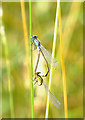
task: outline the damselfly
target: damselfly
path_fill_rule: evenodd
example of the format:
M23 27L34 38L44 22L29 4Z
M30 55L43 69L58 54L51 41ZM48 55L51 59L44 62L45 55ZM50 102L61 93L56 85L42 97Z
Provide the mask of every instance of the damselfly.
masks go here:
M52 103L58 108L60 108L60 103L56 97L54 95L48 88L46 84L44 82L42 77L41 76L40 74L39 76L40 72L36 72L38 73L35 73L35 76L33 81L35 81L34 85L37 83L39 86L44 85L46 91L49 95L49 97Z
M56 59L52 58L51 54L43 47L38 39L38 36L34 35L30 38L32 38L32 44L34 44L36 50L37 48L38 52L38 60L39 60L40 55L40 51L45 60L47 65L48 70L46 74L45 75L41 75L42 77L46 77L47 76L49 72L49 68L48 63L53 65L52 66L52 67L56 67L57 66L57 62ZM37 64L35 70L35 72L37 68ZM38 61L37 62L38 65Z

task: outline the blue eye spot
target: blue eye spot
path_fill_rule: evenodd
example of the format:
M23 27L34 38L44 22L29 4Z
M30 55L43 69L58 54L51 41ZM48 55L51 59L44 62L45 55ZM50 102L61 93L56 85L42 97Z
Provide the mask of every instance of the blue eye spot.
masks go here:
M31 36L32 39L35 39L39 37L36 35Z

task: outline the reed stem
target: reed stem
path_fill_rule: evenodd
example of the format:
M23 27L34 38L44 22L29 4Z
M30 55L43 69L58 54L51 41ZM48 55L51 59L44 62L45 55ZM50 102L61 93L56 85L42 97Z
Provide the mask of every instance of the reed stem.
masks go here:
M28 41L28 36L26 24L25 10L24 4L24 0L21 0L21 4L22 16L23 26L24 32L25 46L26 51L28 60L29 62L29 57L31 60L31 80L33 80L32 76L33 78L33 70L32 57L32 46L30 43L30 51L31 49L30 53L31 57L29 56L29 52ZM33 86L33 82L31 82L31 99L32 113L32 118L34 118L34 99ZM32 34L32 30L31 25L32 27L31 22L31 0L29 2L29 12L30 26L30 39ZM27 65L29 66L30 64ZM29 72L28 73L29 75ZM29 67L28 67L28 68L29 68Z
M24 34L25 46L26 53L27 55L27 59L29 57L29 53L28 40L28 34L27 29L26 20L25 9L24 0L21 0L21 5L22 17L23 26Z
M32 118L34 118L34 95L33 86L33 82L31 82L31 97L32 111ZM30 26L30 39L32 35L32 24L31 20L32 22L31 13L31 0L29 0L29 12ZM33 62L32 55L32 44L30 44L30 48L31 62L31 81L33 81L33 65L32 60Z
M61 16L60 3L59 4L59 24L60 36L60 40L61 52L61 56L62 66L63 80L63 84L64 98L64 106L65 114L65 118L68 118L68 114L67 103L67 94L66 81L65 67L64 60L64 48L63 43L62 30L61 20Z
M53 46L52 53L52 58L54 58L56 45L57 31L58 24L58 20L59 8L59 0L58 0L57 4L56 15L55 23L54 34ZM51 89L52 79L53 69L51 64L50 75L49 80L49 84L48 89L50 90ZM46 113L45 118L48 118L49 110L49 95L48 93L47 100Z
M10 64L9 55L7 42L4 28L2 21L2 17L3 14L2 11L3 13L2 9L2 8L0 5L0 12L1 14L2 13L1 15L0 13L0 25L1 37L2 42L4 49L6 61L7 69L8 85L9 95L10 109L11 118L14 118L14 112L13 99L12 87L11 80L11 75Z

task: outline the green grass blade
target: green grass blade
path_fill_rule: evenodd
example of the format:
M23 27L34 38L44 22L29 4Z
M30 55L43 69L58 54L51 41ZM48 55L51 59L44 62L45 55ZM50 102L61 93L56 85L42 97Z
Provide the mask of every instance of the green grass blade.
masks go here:
M2 24L0 24L1 38L4 49L6 61L7 69L7 73L8 77L7 75L8 79L8 83L9 95L10 109L11 118L14 118L14 112L13 99L12 89L11 78L11 73L10 66L9 55L7 42L5 33L5 29L2 23L2 15L0 15L0 23ZM2 11L2 8L0 8L0 11Z
M33 86L33 82L31 82L31 97L32 111L32 118L34 118L34 95ZM29 12L30 26L30 39L32 35L32 24L31 20L32 22L31 15L31 0L29 0ZM31 80L33 80L33 67L32 60L33 62L32 55L32 45L30 45L30 48L31 52L30 50L31 60Z

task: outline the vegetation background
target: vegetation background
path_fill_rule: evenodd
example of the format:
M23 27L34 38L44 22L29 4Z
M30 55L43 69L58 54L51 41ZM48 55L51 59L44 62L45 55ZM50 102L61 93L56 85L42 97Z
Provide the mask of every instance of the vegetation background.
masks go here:
M71 3L71 2L68 3L64 2L66 3L61 3L61 17L62 21L63 41L64 45L65 61L66 78L67 84L67 90L68 110L68 117L71 118L82 118L83 116L83 3L74 3L76 2ZM29 69L27 73L28 66L26 56L24 38L23 26L22 23L21 6L19 2L15 3L14 2L10 3L4 3L3 1L2 5L3 15L2 23L3 22L5 28L5 32L8 48L8 52L10 63L11 76L10 77L11 81L11 85L13 96L14 113L16 118L22 118L31 117L31 101L30 70L30 66L29 64ZM55 22L56 8L56 3L41 3L35 2L37 3L32 3L32 34L34 35L38 35L38 39L39 38L41 43L47 50L51 52L52 50L53 39ZM50 102L49 118L63 118L64 116L64 105L63 90L62 69L61 64L60 47L59 28L58 30L57 40L56 47L56 53L55 58L56 58L58 62L58 66L56 68L53 73L52 88L51 90L61 103L61 107L62 108L58 109ZM6 117L10 118L9 95L7 73L6 59L5 54L4 47L2 44L2 117ZM40 86L36 85L34 87L34 109L35 117L38 118L44 118L45 116L46 104L46 94L45 90L43 86L39 87ZM28 39L29 37L29 7L28 3L25 3L26 20L28 31ZM34 67L36 63L35 61L37 57L37 51L33 51L33 56L34 63L33 61L33 65ZM40 65L42 68L41 70L45 71L46 70L46 66L45 65L41 58L40 60L44 64ZM49 74L48 77L44 79L44 80L48 86L48 82ZM29 38L29 42L28 47L30 44L30 40ZM29 50L30 52L30 48L29 46ZM30 61L30 57L29 55L29 59Z

